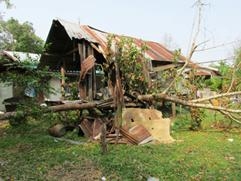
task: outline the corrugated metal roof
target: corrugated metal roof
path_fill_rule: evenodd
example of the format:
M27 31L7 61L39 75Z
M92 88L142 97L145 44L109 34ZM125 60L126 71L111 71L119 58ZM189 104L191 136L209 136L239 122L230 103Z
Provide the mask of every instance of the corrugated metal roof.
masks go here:
M221 75L219 71L218 70L218 69L210 67L200 66L198 66L196 75Z
M83 27L75 23L69 22L61 19L57 19L57 20L65 29L68 35L71 39L75 38L76 39L86 39L86 40L91 42L95 42L97 43L92 37L87 34L85 30L83 30Z
M7 51L3 50L1 53L9 58L10 60L15 61L20 61L18 62L24 61L28 59L30 59L34 61L39 61L40 57L40 55L38 54L23 52L11 51Z
M174 52L167 49L161 44L157 42L143 40L136 38L123 35L118 35L113 33L109 33L95 28L87 25L80 25L76 23L69 22L61 19L57 19L52 21L53 23L46 43L54 43L51 45L55 48L52 49L53 53L59 52L61 51L65 51L65 45L63 45L62 36L66 36L66 34L61 34L61 32L67 33L70 40L77 39L81 40L84 39L90 42L95 44L105 57L107 48L108 36L111 35L115 35L117 41L120 40L120 37L124 37L131 38L133 42L140 50L144 44L148 48L145 52L145 57L151 60L167 62L173 62L174 58ZM189 60L188 68L203 69L202 67L195 63ZM185 57L180 54L178 63L185 63ZM50 58L53 63L55 59L57 62L59 59L58 57L48 56L48 60ZM43 61L46 56L42 55L41 59L43 63ZM58 29L58 25L59 23L62 29ZM214 72L216 71L210 70L205 70L210 72ZM57 27L57 29L53 29L53 31L51 31L53 27ZM61 39L61 42L56 40Z
M84 39L90 42L97 43L99 44L100 48L103 53L106 49L107 45L107 36L114 33L108 33L86 25L79 25L75 23L72 23L61 19L57 19L60 23L65 29L68 35L72 40L73 38L80 39ZM150 41L146 41L132 37L128 37L130 38L134 40L133 41L138 48L140 48L145 44L146 47L147 45L146 57L152 60L167 61L173 61L174 53L169 50L159 43ZM127 37L127 36L122 35L118 35L114 34L117 36L122 37Z
M4 51L0 51L0 59L1 57L3 58L1 62L0 63L0 72L10 71L7 69L9 68L19 70L21 70L32 69L32 70L37 68L37 64L39 63L40 55L38 54L22 52L11 51L7 51L3 50ZM26 64L23 66L15 66L17 65L21 65L18 63L24 62L26 61L31 61L31 64Z

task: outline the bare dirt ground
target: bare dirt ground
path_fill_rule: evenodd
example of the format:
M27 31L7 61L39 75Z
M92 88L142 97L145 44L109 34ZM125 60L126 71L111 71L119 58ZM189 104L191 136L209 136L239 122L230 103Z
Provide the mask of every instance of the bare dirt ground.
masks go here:
M48 172L47 177L46 179L50 181L55 181L53 180L60 181L67 181L65 180L72 181L78 181L76 180L83 181L97 181L101 180L102 174L102 172L89 160L79 160L79 162L74 162L76 163L66 161L63 165L59 165L54 167Z

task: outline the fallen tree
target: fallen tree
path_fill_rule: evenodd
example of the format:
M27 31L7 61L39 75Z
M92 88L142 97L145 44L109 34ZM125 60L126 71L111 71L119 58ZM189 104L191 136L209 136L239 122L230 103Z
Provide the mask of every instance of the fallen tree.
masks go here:
M156 101L161 100L168 101L180 104L185 106L197 108L201 108L213 110L218 111L241 125L241 121L237 120L239 119L233 115L231 115L235 113L239 114L241 113L241 109L233 109L220 106L215 106L211 104L207 103L200 103L198 102L203 102L209 100L215 99L223 97L227 97L237 95L241 95L241 91L237 91L239 92L233 92L221 94L205 98L193 100L184 100L179 98L175 96L171 96L162 93L156 94L139 95L137 98L138 100L145 101L149 102L154 100ZM94 102L91 102L87 103L69 103L53 106L51 106L44 110L44 113L52 112L56 112L74 110L78 110L96 108L101 108L103 104ZM4 120L14 116L16 116L17 112L7 112L1 115L0 116L0 120ZM112 106L115 104L109 102L109 106L113 108Z
M234 88L234 82L233 78L230 86L228 92L207 98L195 99L197 85L193 91L191 86L187 87L190 91L193 97L189 97L189 100L185 100L181 99L177 96L173 95L173 96L168 95L171 88L173 88L178 79L183 73L187 67L193 68L191 61L192 56L195 52L198 46L203 43L196 44L196 42L200 29L201 8L197 13L199 13L197 24L197 31L193 34L190 52L186 59L184 56L184 65L178 70L176 70L176 74L173 79L167 87L163 91L159 90L158 91L163 93L149 94L144 95L147 91L147 87L150 88L149 85L150 80L149 79L146 66L147 62L143 59L145 51L146 50L144 44L140 52L140 50L133 46L133 42L127 39L121 39L112 37L108 43L108 50L107 63L105 68L105 72L108 72L108 80L112 80L111 78L116 78L116 81L112 82L113 83L112 87L114 87L115 91L113 96L115 99L111 101L112 108L114 107L119 110L115 112L121 112L122 106L123 88L127 93L129 89L130 90L140 90L140 95L136 99L141 101L160 100L168 101L180 104L186 106L194 108L201 108L219 111L226 116L238 123L240 123L238 117L233 115L241 113L241 110L237 109L233 109L221 106L218 106L207 103L201 103L207 101L219 98L232 96L241 95L241 91L235 92L230 92L232 86ZM51 106L44 110L43 113L85 109L98 108L101 106L99 103L93 102L87 103L68 103L55 106ZM0 115L0 120L4 120L17 115L17 112L10 112ZM36 87L44 88L39 83L40 81L30 81L33 82L37 82L38 86L34 86ZM199 0L197 4L200 9L202 6L201 0ZM111 45L115 45L115 49L119 51L112 51ZM190 84L194 86L194 81L190 80ZM29 114L23 112L20 114L24 115ZM190 73L188 78L192 77ZM111 106L108 103L107 108ZM119 71L121 71L121 75L119 75ZM119 118L115 118L121 120L121 116ZM133 57L133 52L136 54ZM26 82L24 77L24 83ZM40 76L41 78L44 76Z

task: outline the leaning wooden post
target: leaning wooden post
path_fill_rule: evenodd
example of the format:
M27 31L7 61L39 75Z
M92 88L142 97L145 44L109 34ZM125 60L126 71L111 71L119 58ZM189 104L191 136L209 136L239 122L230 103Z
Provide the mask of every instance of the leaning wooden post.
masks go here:
M122 122L122 110L124 101L123 100L123 93L121 81L119 69L118 63L116 61L115 66L116 81L115 86L115 100L116 110L115 123L115 127L117 132L116 143L117 143L119 139L119 135L120 129Z

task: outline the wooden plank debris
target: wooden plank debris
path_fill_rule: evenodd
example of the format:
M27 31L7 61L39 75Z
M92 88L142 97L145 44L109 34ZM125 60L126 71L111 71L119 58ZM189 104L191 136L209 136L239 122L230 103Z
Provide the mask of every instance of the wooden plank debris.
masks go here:
M88 137L92 139L99 139L101 131L102 123L101 119L99 118L94 119L94 120L90 118L89 119L85 118L80 122L79 126L80 128L83 132L86 137Z
M102 123L101 119L97 118L98 119L95 119L92 125L92 131L93 129L92 134L93 132L92 136L94 139L98 139L101 132Z
M92 127L92 123L87 119L86 118L84 119L80 122L79 126L83 132L86 137L92 137L93 133Z
M142 144L152 141L153 139L151 135L145 127L141 125L137 125L133 127L132 127L129 129L127 129L123 127L120 129L120 133L125 137L126 137L129 142L136 145Z

